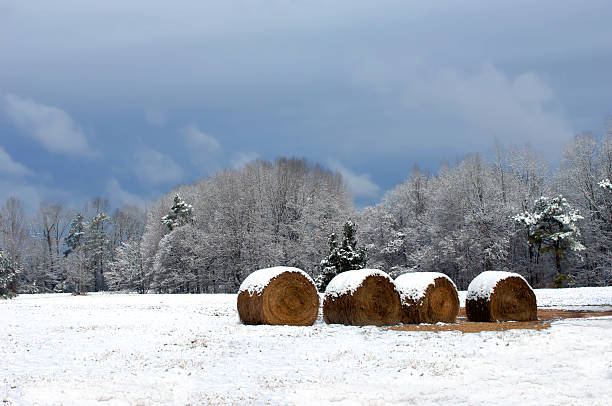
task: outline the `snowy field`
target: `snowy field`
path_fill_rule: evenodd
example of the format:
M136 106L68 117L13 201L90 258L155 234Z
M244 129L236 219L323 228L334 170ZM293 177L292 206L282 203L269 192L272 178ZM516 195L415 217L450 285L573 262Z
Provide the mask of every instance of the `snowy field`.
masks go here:
M556 321L546 330L515 330L466 334L392 331L383 328L330 326L319 321L312 327L242 326L238 321L235 295L146 295L94 294L84 297L57 295L23 295L13 300L0 302L0 401L2 405L137 405L262 404L333 405L436 404L609 405L612 398L612 317ZM598 309L592 305L612 305L612 287L537 291L538 304L545 307Z

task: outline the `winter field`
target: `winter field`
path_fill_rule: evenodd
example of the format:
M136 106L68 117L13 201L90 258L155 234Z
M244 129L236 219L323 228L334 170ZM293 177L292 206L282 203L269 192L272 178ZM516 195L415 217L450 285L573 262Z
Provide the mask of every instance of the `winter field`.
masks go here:
M458 404L609 405L612 398L612 316L555 321L549 329L475 333L445 332L440 333L393 331L386 328L327 325L320 320L312 327L243 326L239 323L236 308L236 295L170 295L92 294L82 297L60 294L24 295L0 303L0 399L3 405L72 405L299 404ZM612 287L536 291L539 307L562 308L612 309Z

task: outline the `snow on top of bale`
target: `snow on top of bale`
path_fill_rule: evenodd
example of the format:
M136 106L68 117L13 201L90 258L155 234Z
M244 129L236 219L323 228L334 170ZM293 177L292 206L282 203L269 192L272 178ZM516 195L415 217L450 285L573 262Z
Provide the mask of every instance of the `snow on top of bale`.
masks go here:
M361 269L357 270L345 271L335 276L328 285L325 292L325 297L332 296L339 296L348 293L352 295L363 283L366 278L370 276L380 276L388 279L392 284L393 282L389 275L382 271L377 269Z
M418 301L420 299L425 296L427 289L430 285L434 285L436 278L444 278L451 282L452 285L456 288L454 282L445 274L437 272L410 272L401 275L396 278L395 281L396 286L399 291L403 302L410 300Z
M238 293L245 291L248 291L250 295L256 294L260 294L270 282L274 278L285 272L294 273L299 273L306 277L310 281L314 284L311 277L299 268L282 266L278 266L257 270L252 273L244 280L240 286Z
M489 299L499 281L512 277L517 277L521 279L529 286L527 282L520 274L516 273L501 271L485 271L474 278L468 287L467 300L474 299Z

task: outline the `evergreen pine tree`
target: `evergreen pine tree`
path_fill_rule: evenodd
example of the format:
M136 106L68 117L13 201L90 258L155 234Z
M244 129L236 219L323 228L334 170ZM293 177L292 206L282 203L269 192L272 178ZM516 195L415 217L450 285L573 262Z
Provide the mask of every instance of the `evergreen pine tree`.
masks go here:
M317 278L316 282L318 287L321 292L325 291L328 284L337 274L351 270L363 269L367 262L367 258L365 249L357 247L356 232L356 225L351 221L347 221L343 228L343 240L339 247L336 240L336 235L332 233L329 240L329 253L328 257L321 261L322 272Z
M12 263L9 259L4 253L2 249L0 249L0 298L4 298L4 299L13 297L16 293L16 283L17 275L19 271Z
M329 252L328 257L322 260L320 265L322 270L315 281L319 291L323 292L329 283L337 273L337 270L335 265L339 263L339 258L337 242L335 233L332 233L329 238Z
M68 278L75 285L74 294L78 295L82 295L86 294L86 285L91 281L86 268L84 247L87 224L82 213L78 212L72 221L68 234L64 240L64 243L67 247L63 254L67 258Z
M162 218L162 223L166 225L171 231L177 227L179 227L184 224L191 220L193 206L189 204L182 200L177 193L174 197L174 203L170 210L168 215L167 215Z
M85 231L86 224L85 224L83 215L81 213L77 213L71 224L68 234L64 240L64 242L67 248L64 252L64 256L66 257L81 247Z
M85 242L85 250L89 269L92 273L94 278L94 289L97 291L105 289L104 273L107 267L108 262L110 258L109 245L109 239L106 231L106 227L110 221L110 217L102 211L92 218L88 225Z
M577 222L584 217L579 215L577 210L573 210L562 195L551 199L542 196L535 201L533 210L520 213L514 216L514 220L526 228L528 244L537 249L538 253L552 252L554 255L557 273L557 278L555 282L555 287L560 287L567 276L561 272L561 261L566 250L578 251L586 249L578 240L580 233Z

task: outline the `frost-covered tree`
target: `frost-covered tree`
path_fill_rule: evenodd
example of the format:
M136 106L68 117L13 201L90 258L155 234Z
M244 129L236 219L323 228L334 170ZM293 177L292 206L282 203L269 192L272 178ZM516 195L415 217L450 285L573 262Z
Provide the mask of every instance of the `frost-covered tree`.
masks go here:
M69 256L65 257L64 261L67 277L65 283L67 290L71 290L76 295L85 295L87 291L95 286L94 279L94 275L88 267L88 261L83 244L72 251Z
M16 286L17 276L19 272L18 268L15 266L1 248L0 251L0 298L4 299L13 297L16 293Z
M367 245L370 265L395 275L408 271L434 271L448 274L464 290L476 275L486 270L507 270L521 273L537 286L539 274L547 274L543 264L531 264L523 237L516 232L514 221L510 218L519 209L526 210L536 198L547 191L547 168L529 148L504 151L500 149L492 163L477 155L469 156L455 166L442 165L437 175L425 174L415 169L404 182L385 194L381 203L363 210L360 220L361 240Z
M87 225L84 246L84 250L87 260L87 267L93 275L94 283L94 290L97 291L105 289L104 272L106 271L108 263L110 259L109 244L109 240L107 232L107 227L111 218L104 212L100 212L93 217Z
M68 233L64 240L65 245L64 256L66 258L67 276L67 284L74 287L74 294L84 294L87 290L87 286L93 278L89 278L89 273L85 259L84 247L87 224L82 213L77 212L72 221Z
M576 274L576 283L583 285L607 285L612 283L612 268L609 261L612 256L612 194L606 186L606 179L612 179L612 132L602 137L596 137L589 134L577 136L565 147L565 160L556 176L561 192L580 212L584 218L579 221L579 225L581 232L581 239L586 247L582 255L583 261L571 261Z
M178 194L176 194L173 200L174 204L170 209L169 213L162 218L162 223L166 225L171 231L180 226L190 222L192 218L192 214L193 206L189 204L182 200Z
M200 271L204 269L202 262L205 258L199 255L197 250L198 242L198 232L190 224L177 228L162 238L159 244L159 249L156 255L153 265L154 277L152 283L152 287L158 291L172 293L189 293L194 292L199 293L203 290L199 279Z
M71 223L68 233L64 240L64 243L66 247L64 251L64 256L69 256L73 252L80 248L84 241L85 232L86 228L86 223L83 214L79 212L77 212Z
M320 272L319 263L327 252L327 239L330 233L339 228L353 212L350 194L340 175L303 160L282 158L273 162L255 161L239 169L221 171L192 185L183 185L156 202L149 210L142 242L142 250L145 267L152 270L153 289L166 291L217 292L235 292L246 276L257 269L281 264L301 268L314 277ZM159 220L167 214L165 207L173 205L176 194L193 205L191 220L171 230Z
M579 241L580 231L576 223L583 218L577 211L572 209L566 199L562 195L554 198L541 197L535 201L533 209L517 214L513 217L516 222L526 228L528 244L536 248L539 254L550 252L554 255L557 273L557 280L559 281L565 278L561 268L561 263L566 250L577 251L586 249Z
M336 240L336 235L332 233L329 239L329 253L327 257L321 261L322 272L316 279L317 285L320 291L324 291L333 277L340 273L351 270L363 269L367 262L367 257L365 248L357 247L356 231L356 226L352 221L348 221L344 224L343 231L343 239L339 246Z
M111 254L111 261L115 259L115 255L119 247L125 242L136 241L140 241L142 235L144 231L145 213L143 209L137 206L125 205L119 209L116 209L111 217L109 233L109 250Z
M335 266L339 261L338 244L335 233L332 233L329 238L329 252L327 258L321 261L321 273L317 277L315 282L320 292L324 292L327 286L332 279L336 276L338 272Z
M139 242L134 240L130 240L122 243L116 248L115 259L109 264L109 268L106 274L106 282L111 290L132 290L140 293L144 293L148 290L149 284L149 276L144 267Z
M25 215L22 202L18 199L14 197L9 197L4 205L0 209L0 247L4 249L5 255L13 264L21 264L25 246L28 236L28 232Z

